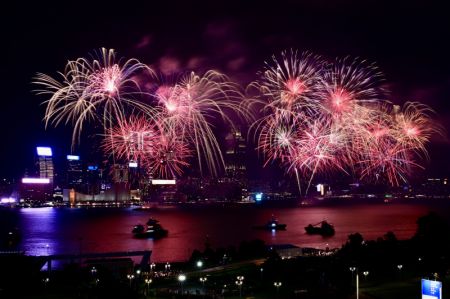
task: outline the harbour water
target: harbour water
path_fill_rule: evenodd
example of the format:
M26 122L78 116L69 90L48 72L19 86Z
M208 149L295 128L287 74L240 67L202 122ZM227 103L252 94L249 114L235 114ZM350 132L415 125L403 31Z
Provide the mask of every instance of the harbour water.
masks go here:
M42 208L4 209L0 210L0 227L2 231L16 227L22 232L22 238L17 248L31 255L139 250L152 250L152 261L159 262L187 260L194 249L203 250L207 239L213 248L219 247L238 246L240 242L261 238L267 244L292 244L303 247L326 248L340 247L351 233L360 232L367 241L383 236L387 231L393 231L399 239L410 238L415 232L417 218L431 211L436 211L446 216L450 214L447 207L419 204L360 204L355 205L320 207L257 207L253 206L235 207L205 207L195 206L190 208L174 207L164 207L142 211L138 211L128 208ZM145 223L149 217L157 218L169 232L168 237L157 240L132 238L131 229L137 223ZM336 233L333 237L312 236L305 233L304 226L325 220L335 225ZM281 223L287 223L287 231L273 231L255 230L252 226L265 224L273 215L278 218Z

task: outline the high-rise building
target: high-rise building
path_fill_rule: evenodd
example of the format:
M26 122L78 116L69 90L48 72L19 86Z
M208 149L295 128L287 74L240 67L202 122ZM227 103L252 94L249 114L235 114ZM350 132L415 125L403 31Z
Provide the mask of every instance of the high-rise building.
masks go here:
M83 184L83 172L82 161L81 161L79 156L75 155L67 155L67 159L66 163L67 167L66 173L67 177L67 187L77 189L75 190L80 190Z
M53 156L52 149L49 147L36 147L37 150L38 162L37 162L39 170L39 177L42 178L47 178L49 179L51 184L53 183L54 177L54 166L52 156Z
M225 160L225 167L226 177L230 179L242 181L247 179L246 154L246 140L242 134L240 130L234 129L227 135L225 139L226 143Z

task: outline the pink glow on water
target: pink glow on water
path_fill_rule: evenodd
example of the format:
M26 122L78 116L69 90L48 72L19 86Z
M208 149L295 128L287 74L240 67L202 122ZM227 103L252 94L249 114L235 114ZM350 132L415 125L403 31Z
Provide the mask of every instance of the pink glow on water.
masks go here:
M57 253L100 252L136 250L152 250L152 261L157 262L187 260L194 249L203 250L207 236L213 248L233 246L238 246L240 242L259 238L267 244L292 244L303 247L329 248L340 247L347 239L350 233L360 232L366 240L373 240L384 235L387 231L393 231L400 240L412 237L415 232L417 218L428 213L431 208L420 205L393 204L387 205L360 205L340 207L278 208L256 208L252 207L234 208L197 208L189 209L169 208L151 209L147 211L134 211L130 209L66 209L46 208L18 210L20 221L18 225L23 235L22 249L29 254L42 255ZM169 232L168 237L158 240L132 238L131 230L134 225L145 222L151 217L157 219ZM325 219L334 225L336 230L335 236L327 238L305 234L304 227ZM262 225L272 218L274 214L280 222L287 224L287 230L274 232L252 229L256 225Z

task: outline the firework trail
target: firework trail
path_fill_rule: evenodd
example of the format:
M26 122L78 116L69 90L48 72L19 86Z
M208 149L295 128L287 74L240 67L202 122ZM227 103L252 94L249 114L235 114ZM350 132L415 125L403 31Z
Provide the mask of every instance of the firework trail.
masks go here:
M106 154L108 153L114 156L119 160L128 161L144 161L150 155L154 154L156 145L160 140L160 134L161 130L157 124L153 123L153 120L140 116L142 117L131 116L130 119L118 121L117 126L108 129L103 139L102 148Z
M213 125L212 121L217 118L220 118L233 126L233 120L229 115L231 114L243 116L248 116L246 110L241 103L242 95L238 90L237 86L231 83L226 76L215 71L209 71L202 75L198 75L192 72L182 77L179 81L172 85L162 85L156 90L155 95L158 103L161 107L158 117L163 123L166 130L175 131L185 143L192 144L195 151L200 170L202 172L207 169L210 174L217 175L219 171L224 165L224 161L219 144L213 132Z
M86 121L101 120L105 129L111 128L114 121L123 121L127 109L136 109L147 114L152 114L154 109L138 100L141 93L136 77L142 74L152 76L153 72L149 67L135 59L125 61L116 59L114 50L102 48L89 59L81 58L67 62L64 72L59 73L61 81L44 74L36 74L33 83L41 87L35 93L51 97L43 103L47 105L44 119L46 127L50 124L55 125L72 123L73 127L72 145L80 141L80 135Z
M259 106L262 116L253 123L251 127L258 144L257 149L264 154L266 166L269 162L278 161L290 172L297 176L301 175L307 182L306 193L315 176L338 171L347 174L352 173L362 179L384 179L394 186L406 182L412 168L422 168L416 160L427 155L425 146L432 134L442 131L431 119L433 112L428 106L415 102L407 102L402 109L396 107L386 100L386 91L383 87L383 75L375 65L359 59L343 58L329 63L309 52L298 55L296 51L282 52L282 59L273 58L271 63L267 63L258 81L250 84L248 90L256 89L258 93L251 101L251 105Z
M272 56L272 63L266 63L264 70L259 73L259 79L249 85L248 89L257 90L260 96L252 100L264 105L264 109L280 118L290 118L292 113L305 113L309 115L316 114L319 100L317 96L323 87L322 77L323 65L323 60L318 56L308 52L299 54L296 50L282 52L280 57Z
M162 133L153 145L152 152L143 159L142 163L144 167L153 177L164 178L174 178L181 175L183 172L183 168L190 166L187 160L192 156L192 152L188 145L175 135L177 132L171 132L166 135Z

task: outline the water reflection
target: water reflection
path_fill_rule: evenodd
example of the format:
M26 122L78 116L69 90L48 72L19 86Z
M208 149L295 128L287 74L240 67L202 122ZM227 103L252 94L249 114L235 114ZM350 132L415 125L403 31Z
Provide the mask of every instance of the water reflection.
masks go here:
M47 208L19 209L23 238L22 247L28 254L41 256L44 255L50 255L56 253L56 249L58 249L58 244L61 240L55 236L57 229L56 216L57 212L54 208L46 207Z
M0 219L7 219L9 225L18 226L23 235L20 248L33 255L45 255L59 253L76 254L82 252L97 252L139 250L153 250L152 260L158 262L182 260L188 258L194 249L203 250L207 241L214 248L221 247L238 246L240 242L258 238L269 244L293 244L301 247L330 248L339 247L346 241L349 234L359 232L367 239L375 239L383 235L388 231L393 231L400 240L411 237L415 231L417 218L430 210L427 206L391 204L393 205L362 205L342 207L284 208L257 208L253 207L237 208L204 208L184 209L178 208L143 211L121 208L72 209L64 208L43 208L0 211ZM169 232L168 237L158 240L132 238L131 229L136 223L146 223L149 217L156 218ZM333 237L325 238L319 235L306 235L304 227L311 223L316 223L325 219L335 225L336 233ZM274 213L280 222L287 224L287 231L274 231L256 230L252 227L266 222Z

